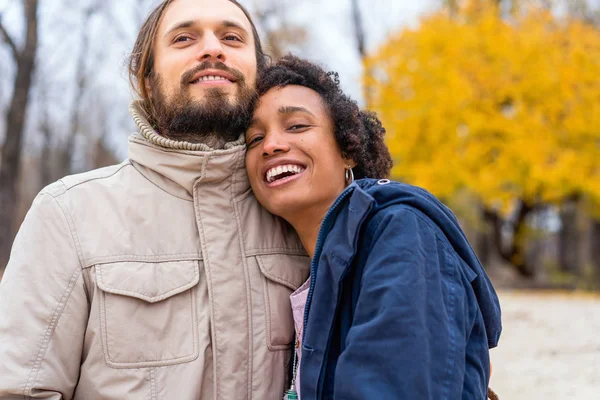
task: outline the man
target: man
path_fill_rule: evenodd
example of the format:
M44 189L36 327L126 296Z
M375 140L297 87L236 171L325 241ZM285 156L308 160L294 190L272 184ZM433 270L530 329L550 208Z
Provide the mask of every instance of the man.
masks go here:
M44 189L36 198L15 241L10 260L0 288L0 399L29 398L64 399L278 399L283 395L294 331L288 296L308 277L308 259L291 229L261 208L251 193L244 167L245 149L242 130L248 120L257 70L266 63L254 26L244 8L233 0L172 0L161 3L142 27L132 55L130 73L142 99L130 107L139 132L129 139L129 159L122 164L63 179Z

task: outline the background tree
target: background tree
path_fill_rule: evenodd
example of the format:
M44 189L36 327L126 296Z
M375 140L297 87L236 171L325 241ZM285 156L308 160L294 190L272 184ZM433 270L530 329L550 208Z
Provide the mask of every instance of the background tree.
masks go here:
M549 204L561 205L565 200L581 194L597 197L600 193L595 183L600 181L600 33L594 27L575 19L557 19L548 10L522 7L509 21L502 18L495 1L480 1L463 3L456 17L445 11L437 13L423 20L418 29L403 31L389 38L388 42L373 54L367 63L378 72L365 78L365 82L372 94L370 107L378 111L389 132L388 143L396 161L394 176L424 187L448 200L464 189L474 194L481 204L482 215L492 224L497 252L525 276L535 273L526 256L527 221L531 214Z
M274 0L255 0L253 4L253 13L254 21L263 38L265 52L275 59L279 58L288 52L290 48L304 43L307 36L307 32L305 28L297 24L290 21L286 12L290 5L288 1Z
M353 29L356 41L356 45L358 53L363 60L367 56L366 43L365 31L363 25L363 18L359 0L351 0L352 20Z
M13 85L12 96L6 117L6 133L1 152L0 171L0 265L6 264L16 229L16 219L15 212L18 203L17 188L21 158L23 137L30 92L35 66L36 55L38 46L38 19L37 15L38 5L38 0L24 0L23 8L26 30L24 44L21 49L7 30L0 16L0 34L11 50L16 69Z

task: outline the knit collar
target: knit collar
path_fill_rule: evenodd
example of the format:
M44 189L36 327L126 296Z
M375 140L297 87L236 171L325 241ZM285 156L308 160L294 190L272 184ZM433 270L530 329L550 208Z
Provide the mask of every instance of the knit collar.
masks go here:
M195 185L228 187L228 195L236 196L246 192L249 188L249 183L245 167L245 156L246 148L243 134L238 140L225 144L224 148L215 150L204 144L173 140L161 136L151 126L139 102L133 102L130 107L130 111L140 132L129 136L129 159L135 163L140 172L158 186L170 193L179 197L189 200L193 198Z

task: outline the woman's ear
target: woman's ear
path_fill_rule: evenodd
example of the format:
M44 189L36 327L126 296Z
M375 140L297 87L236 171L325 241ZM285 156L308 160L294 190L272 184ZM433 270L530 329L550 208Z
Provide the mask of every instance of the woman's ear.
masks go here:
M346 158L344 158L344 163L350 167L351 168L353 168L357 166L357 164L354 160Z

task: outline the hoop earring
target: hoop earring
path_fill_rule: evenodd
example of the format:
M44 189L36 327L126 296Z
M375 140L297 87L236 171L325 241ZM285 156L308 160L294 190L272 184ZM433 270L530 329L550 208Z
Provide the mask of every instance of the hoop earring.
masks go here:
M345 170L345 179L347 186L351 184L354 180L354 176L352 168L348 165L347 169L346 167Z

